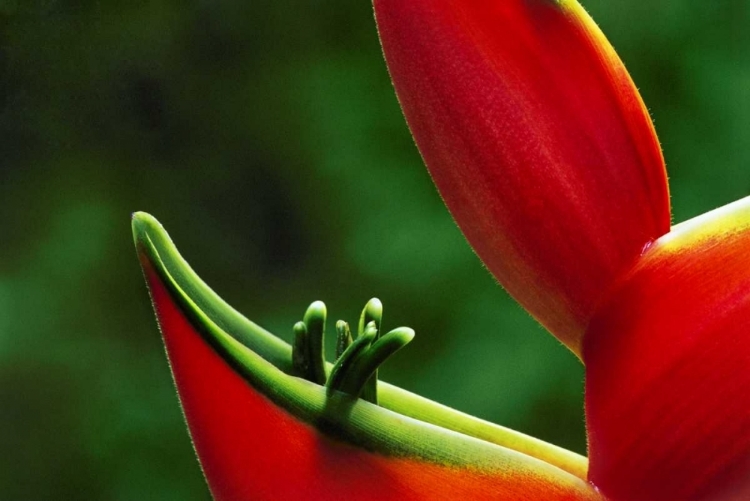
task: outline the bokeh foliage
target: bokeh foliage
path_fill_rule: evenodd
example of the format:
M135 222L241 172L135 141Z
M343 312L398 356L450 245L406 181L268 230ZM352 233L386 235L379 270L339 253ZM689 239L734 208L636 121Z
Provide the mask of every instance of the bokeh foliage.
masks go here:
M263 326L287 338L309 301L325 299L332 317L355 322L366 299L378 295L385 304L385 328L410 324L418 338L380 372L383 378L460 409L584 452L581 364L512 301L481 266L444 209L405 127L380 53L370 5L366 1L214 0L194 1L0 0L0 407L0 500L209 500L183 424L161 344L131 242L128 214L143 209L160 218L197 272L233 305ZM750 179L747 125L750 113L750 2L744 0L690 1L590 0L584 2L625 60L653 114L669 166L676 222L749 194Z

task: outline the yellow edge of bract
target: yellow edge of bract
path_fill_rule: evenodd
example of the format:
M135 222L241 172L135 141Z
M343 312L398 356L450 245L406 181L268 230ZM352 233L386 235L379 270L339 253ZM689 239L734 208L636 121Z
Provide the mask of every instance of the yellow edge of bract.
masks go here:
M379 386L380 404L384 407L404 415L502 446L549 463L581 479L586 480L588 471L588 461L586 457L511 429L470 416L392 385L380 381Z
M671 231L656 241L654 248L670 251L694 245L702 241L712 240L738 233L750 227L750 197L746 197L696 217L673 226Z

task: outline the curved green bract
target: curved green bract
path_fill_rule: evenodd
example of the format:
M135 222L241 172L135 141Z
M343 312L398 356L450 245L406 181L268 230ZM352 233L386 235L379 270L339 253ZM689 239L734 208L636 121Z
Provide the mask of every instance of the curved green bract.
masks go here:
M517 432L467 415L383 382L378 382L379 406L290 375L293 371L291 346L249 320L228 305L198 277L180 255L167 234L155 218L145 213L134 213L132 223L134 238L139 251L151 264L169 290L174 300L206 341L254 387L288 412L328 433L371 450L393 455L418 457L444 464L471 466L488 470L502 469L505 465L526 463L534 469L556 468L586 480L587 458ZM331 363L325 366L330 371Z

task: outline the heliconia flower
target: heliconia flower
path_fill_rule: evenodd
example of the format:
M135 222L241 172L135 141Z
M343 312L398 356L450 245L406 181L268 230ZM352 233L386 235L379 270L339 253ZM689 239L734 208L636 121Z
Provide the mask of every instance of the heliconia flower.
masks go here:
M480 258L511 295L575 353L580 354L582 334L598 302L616 278L633 264L646 244L670 230L669 199L663 157L648 113L624 66L595 24L575 0L374 0L375 10L384 52L401 106L424 160L448 208Z
M190 433L211 491L217 501L365 500L740 501L750 500L750 265L750 197L669 229L668 193L662 156L647 112L619 58L583 9L574 0L375 0L375 10L386 59L410 128L442 196L475 250L510 293L586 363L586 412L590 459L454 410L377 380L377 367L411 340L415 332L404 327L382 333L382 304L373 298L365 307L353 334L345 321L336 322L336 361L325 362L323 349L327 311L323 302L314 302L294 326L291 346L254 324L226 304L189 268L159 223L146 213L133 214L133 233Z
M414 334L401 327L373 341L376 322L371 322L332 367L323 363L321 344L326 307L316 301L294 331L318 339L299 352L241 316L214 294L194 273L176 250L161 226L150 215L138 213L132 218L135 242L163 335L174 378L194 444L213 495L218 501L357 500L600 500L596 491L585 481L586 458L508 429L482 421L383 383L377 385L379 406L355 397L376 366L367 368L367 352L375 356L390 347L400 347ZM300 374L318 362L323 374L324 386ZM344 374L339 380L359 382L331 387L336 374ZM365 339L365 357L350 356ZM314 368L307 376L316 379Z

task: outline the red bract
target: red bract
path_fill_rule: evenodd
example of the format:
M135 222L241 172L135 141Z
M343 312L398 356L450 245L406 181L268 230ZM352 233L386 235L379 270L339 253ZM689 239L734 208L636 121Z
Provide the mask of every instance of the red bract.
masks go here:
M649 501L669 499L720 499L731 494L734 499L750 499L750 199L745 199L677 226L667 235L656 241L595 316L586 335L584 356L587 366L586 397L592 481L614 499Z
M750 198L669 229L668 193L662 157L648 114L620 60L583 9L573 0L375 0L375 9L386 59L408 122L433 177L451 212L481 258L509 292L586 363L586 412L591 461L527 436L471 417L376 380L377 365L412 339L413 331L403 327L382 335L380 302L367 303L355 337L345 322L337 323L337 361L326 365L322 349L326 312L323 303L315 302L296 326L293 348L238 314L210 290L184 262L159 224L143 212L133 216L134 235L193 441L212 492L218 501L285 501L301 499L480 500L745 501L750 498L750 262Z
M466 416L382 383L380 407L339 392L330 392L314 383L289 375L292 357L288 346L229 309L182 261L158 222L142 212L133 217L134 237L168 353L173 374L190 432L213 496L219 501L273 501L347 499L368 500L507 500L596 501L601 498L585 480L586 459L523 435Z
M509 293L578 355L583 331L598 302L615 278L633 264L646 243L669 231L669 200L662 155L648 114L625 68L599 30L578 4L572 1L526 0L375 0L376 17L388 66L407 121L432 176L446 204L476 252Z

